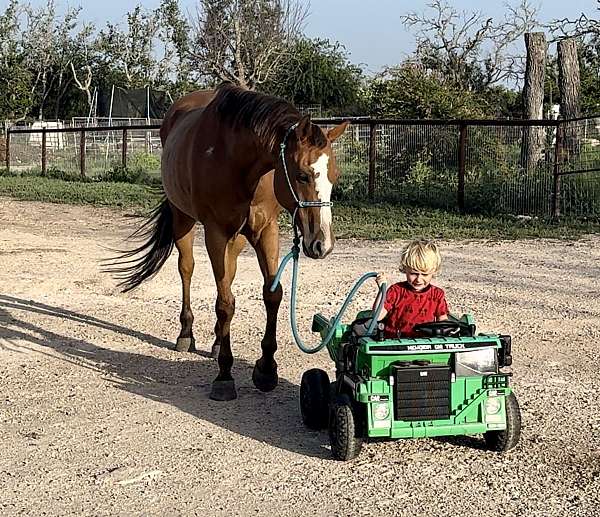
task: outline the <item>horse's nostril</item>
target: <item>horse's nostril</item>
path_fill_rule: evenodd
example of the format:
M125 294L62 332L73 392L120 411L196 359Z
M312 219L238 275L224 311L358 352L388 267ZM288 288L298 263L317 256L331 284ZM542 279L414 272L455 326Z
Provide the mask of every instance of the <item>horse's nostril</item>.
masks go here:
M321 241L320 240L316 240L313 246L314 251L317 256L322 256L323 254L323 245Z

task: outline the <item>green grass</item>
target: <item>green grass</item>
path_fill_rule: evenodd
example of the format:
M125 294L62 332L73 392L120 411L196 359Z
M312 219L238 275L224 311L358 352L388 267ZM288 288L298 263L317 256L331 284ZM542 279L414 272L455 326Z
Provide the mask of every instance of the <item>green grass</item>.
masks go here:
M378 204L354 204L338 202L333 206L336 237L342 238L386 239L422 237L440 239L504 239L547 238L574 239L590 233L600 233L599 222L571 220L556 223L539 219L529 219L506 216L499 217L466 215L441 210ZM24 200L113 207L130 209L137 213L142 213L156 204L161 195L146 186L128 183L66 181L32 176L0 176L0 195ZM289 218L283 218L284 226L289 226Z
M558 223L539 219L520 218L509 216L495 216L465 215L454 212L427 208L406 207L391 205L364 205L336 204L334 208L335 229L337 238L392 239L396 238L469 239L490 239L494 240L511 239L544 238L575 239L587 234L600 233L600 226L597 222L569 220Z
M58 203L145 209L154 206L160 196L145 185L111 182L82 182L61 180L29 176L0 176L0 195L9 196L17 199Z

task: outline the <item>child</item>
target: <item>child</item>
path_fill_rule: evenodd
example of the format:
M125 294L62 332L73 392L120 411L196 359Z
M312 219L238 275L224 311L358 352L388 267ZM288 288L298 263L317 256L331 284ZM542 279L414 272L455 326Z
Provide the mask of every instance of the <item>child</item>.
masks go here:
M447 320L449 311L443 290L431 284L432 278L440 269L441 259L439 251L434 242L422 240L417 240L408 244L401 253L400 269L406 276L406 281L397 283L388 287L385 301L378 319L384 323L384 335L385 339L403 337L414 337L418 335L413 329L415 325L422 323ZM356 325L354 330L359 335L364 335L369 326L370 320L364 323ZM384 274L379 274L376 279L378 286L387 281ZM379 297L375 301L373 308L377 308Z

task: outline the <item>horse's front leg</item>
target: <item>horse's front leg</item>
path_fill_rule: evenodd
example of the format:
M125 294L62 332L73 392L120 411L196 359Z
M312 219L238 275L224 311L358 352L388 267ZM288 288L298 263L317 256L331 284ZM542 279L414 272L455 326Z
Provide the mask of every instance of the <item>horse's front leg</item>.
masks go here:
M275 277L278 265L279 247L278 222L274 220L262 232L260 237L254 247L256 251L259 263L264 280L263 291L263 299L266 311L266 324L264 336L261 343L262 355L255 365L252 377L255 386L262 391L272 391L278 384L277 364L274 358L277 347L276 334L278 310L282 299L282 286L278 284L275 292L271 292L270 288Z
M210 395L211 399L224 401L236 399L237 393L231 371L233 360L230 341L230 324L235 311L235 299L231 290L231 285L235 276L237 265L237 259L245 244L245 238L240 235L228 240L224 235L217 230L205 226L206 247L210 258L218 292L215 308L217 317L217 323L215 327L216 338L213 350L218 347L218 356L219 374L213 382Z

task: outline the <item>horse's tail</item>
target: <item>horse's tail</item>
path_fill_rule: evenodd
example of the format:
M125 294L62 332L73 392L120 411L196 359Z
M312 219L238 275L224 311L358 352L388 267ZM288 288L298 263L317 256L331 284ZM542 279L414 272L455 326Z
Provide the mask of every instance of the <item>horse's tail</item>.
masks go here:
M171 254L174 245L173 222L173 213L166 196L153 211L147 221L131 235L131 238L142 238L146 239L144 243L132 250L120 251L118 256L105 263L105 270L111 273L120 281L118 285L122 288L122 292L130 291L139 285L145 280L155 276ZM138 258L134 256L141 254Z

